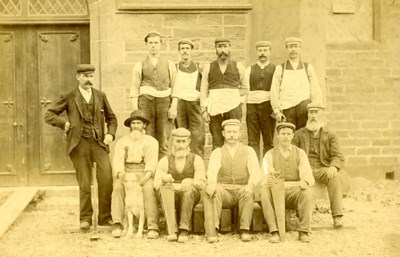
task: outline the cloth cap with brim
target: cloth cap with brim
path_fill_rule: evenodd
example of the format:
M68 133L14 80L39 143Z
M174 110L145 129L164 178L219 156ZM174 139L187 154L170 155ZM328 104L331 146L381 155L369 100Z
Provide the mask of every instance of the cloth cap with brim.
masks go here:
M289 37L285 38L285 42L286 46L288 44L300 44L302 43L302 39L301 39L297 37Z
M270 41L258 41L255 45L256 48L261 47L271 47L271 45L272 45Z
M216 38L214 42L216 43L214 44L226 43L230 44L230 40L226 38Z
M160 39L162 38L161 34L159 32L155 31L151 31L145 36L144 41L147 42L148 37L153 37L157 36L161 38Z
M78 64L76 68L78 74L79 73L91 73L95 71L95 66L90 64Z
M191 136L191 135L190 131L184 128L179 128L172 130L171 135L174 137L182 137L187 138Z
M142 111L138 110L136 110L131 113L130 117L125 120L124 124L126 127L130 127L131 123L131 121L135 120L139 120L143 121L146 125L150 124L150 120L147 119Z
M240 128L241 124L240 120L236 119L229 119L222 122L222 128L224 128L226 126L239 126Z
M325 110L325 106L321 103L316 102L314 103L309 103L307 106L307 110L314 109L318 109Z
M183 39L179 41L178 44L178 49L181 44L186 44L190 45L192 49L194 48L194 44L191 40L187 39Z
M289 128L293 130L293 132L295 131L295 127L297 127L293 124L288 122L280 122L282 123L278 123L276 127L278 132L282 129L285 128Z

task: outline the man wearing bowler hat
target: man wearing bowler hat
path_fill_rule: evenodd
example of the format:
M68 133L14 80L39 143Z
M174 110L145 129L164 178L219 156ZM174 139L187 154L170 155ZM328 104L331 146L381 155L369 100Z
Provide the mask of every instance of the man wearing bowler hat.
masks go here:
M146 129L146 133L154 137L159 142L159 159L168 154L168 141L173 125L173 121L176 117L176 108L171 108L171 106L177 106L177 99L173 94L173 86L175 82L176 72L175 64L166 58L161 56L160 52L162 41L160 33L151 30L144 38L148 52L148 56L143 60L134 65L132 73L132 85L130 91L130 95L132 102L133 110L140 109L151 122Z
M117 141L113 158L114 189L112 195L112 216L114 224L114 228L112 235L117 238L121 237L123 226L123 221L125 210L125 203L124 205L125 194L123 181L125 172L131 172L135 173L139 180L139 184L143 187L144 204L148 230L147 238L152 239L158 238L159 234L157 198L153 186L153 179L158 160L158 142L152 136L146 135L146 129L150 122L148 118L140 110L136 110L131 113L130 117L125 120L124 125L130 129L129 133L121 138Z
M297 130L294 136L293 144L304 150L308 156L309 161L313 170L313 174L316 180L326 186L328 191L333 219L333 224L335 228L339 228L343 226L342 215L343 217L342 204L343 191L341 178L345 178L346 172L345 174L343 168L345 160L340 148L337 136L325 126L322 116L325 108L321 103L311 103L307 105L308 115L308 119L306 127Z
M250 90L247 96L246 104L246 121L248 137L248 145L254 149L259 159L261 159L261 154L263 155L273 147L273 138L275 127L275 120L271 116L273 113L270 101L270 91L273 74L275 70L275 65L270 62L269 58L271 54L271 42L267 41L258 41L255 46L258 57L258 59L256 63L246 69L245 80L249 85ZM260 134L262 135L263 143L262 153L260 153Z
M222 134L222 121L229 119L236 119L241 120L242 116L241 104L242 102L242 96L246 95L248 91L248 87L244 81L245 68L241 63L231 60L230 55L230 40L225 38L217 38L215 41L215 47L217 56L217 60L205 65L203 72L200 94L200 101L204 120L209 123L209 127L212 137L213 145L213 149L220 147L224 144L224 138Z
M202 157L204 156L205 132L205 127L200 105L200 89L202 68L200 64L193 61L192 58L192 51L194 48L194 43L188 39L183 39L178 42L178 49L182 60L177 65L177 74L173 91L173 94L179 99L177 105L172 105L176 114L177 112L176 121L177 127L181 128L182 127L188 129L191 134L190 147L192 152Z
M280 179L284 180L285 185L284 194L286 208L296 208L299 212L299 223L297 229L299 232L299 241L308 243L310 241L309 234L311 231L311 221L312 209L311 205L312 191L310 187L315 183L310 165L308 161L307 156L303 150L291 144L294 135L295 125L291 123L283 122L277 124L277 133L278 145L266 153L264 157L263 164L264 177L261 181L261 201L263 212L271 234L270 243L279 243L279 232L276 219L273 199L271 189Z
M292 123L299 129L305 126L307 122L307 104L311 102L322 102L322 95L316 74L312 65L301 60L301 51L302 39L295 37L287 37L285 40L286 47L289 57L287 61L281 65L277 65L273 77L271 88L271 103L275 117L276 122L286 121Z
M99 225L108 225L112 224L111 213L112 174L109 156L109 144L114 140L117 127L117 120L115 115L112 110L105 93L93 88L93 83L95 67L89 64L79 64L77 67L77 73L76 77L79 83L79 86L67 92L63 93L56 103L47 110L44 117L46 123L64 130L67 137L67 151L72 161L74 166L79 187L80 199L80 229L83 231L88 231L92 223L92 219L93 211L91 201L91 188L92 166L93 161L97 163L97 171L99 207L98 221ZM68 116L68 121L60 115L65 111ZM107 126L106 132L104 126L105 122Z

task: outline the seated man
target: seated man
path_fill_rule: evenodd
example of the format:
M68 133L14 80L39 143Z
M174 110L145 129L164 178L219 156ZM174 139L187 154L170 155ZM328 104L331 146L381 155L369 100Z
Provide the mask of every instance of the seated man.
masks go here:
M184 128L179 128L172 131L172 153L162 158L158 164L154 181L154 188L160 191L162 203L168 229L168 241L177 241L183 243L188 240L188 233L191 222L192 214L194 207L200 200L201 192L205 185L205 169L203 160L200 156L190 152L190 132ZM179 236L177 239L177 224L175 212L175 204L179 221Z
M337 136L326 127L324 125L322 118L323 112L325 108L322 104L315 103L311 103L307 105L308 117L306 127L300 129L294 134L293 144L304 150L308 156L309 161L312 168L315 180L327 186L330 202L334 226L335 228L339 228L343 226L342 215L343 217L342 206L342 199L343 193L342 184L339 173L344 166L345 160L339 146Z
M225 144L220 148L215 149L211 154L207 173L207 181L206 192L203 199L204 203L205 219L205 227L207 239L210 243L217 241L216 234L214 229L218 229L221 217L222 207L231 208L238 205L240 225L241 240L245 242L253 240L249 232L253 214L254 194L254 188L257 184L261 176L258 159L254 149L239 142L241 125L240 121L236 119L230 119L225 121L221 124L223 129L222 134L225 140ZM214 213L209 215L206 213Z
M314 179L310 165L308 161L307 156L303 150L291 144L294 135L295 125L291 123L284 122L277 124L277 133L278 145L266 153L264 157L263 164L265 176L261 183L261 200L264 216L268 225L271 234L270 243L279 243L279 235L275 212L272 199L271 188L277 182L278 179L282 179L286 182L297 182L288 187L285 186L285 204L286 208L296 208L299 212L299 223L298 228L300 241L305 242L310 242L309 235L311 231L311 219L312 211L311 207L312 191L310 187L314 184Z
M124 125L130 128L130 132L117 141L113 158L113 165L114 185L112 195L112 204L111 208L113 221L115 227L112 233L113 237L117 238L121 237L123 226L123 222L125 211L125 206L124 202L125 198L124 181L124 176L125 172L134 172L140 180L139 182L143 189L144 205L148 231L147 238L154 239L159 237L159 231L158 220L159 218L156 195L153 186L153 175L156 169L158 160L158 143L156 139L150 136L145 134L145 128L150 122L140 110L136 110L131 113L130 117L125 120Z

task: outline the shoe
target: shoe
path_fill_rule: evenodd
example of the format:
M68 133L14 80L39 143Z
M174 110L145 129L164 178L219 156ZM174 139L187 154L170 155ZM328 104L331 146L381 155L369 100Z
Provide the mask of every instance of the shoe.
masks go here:
M207 242L210 243L214 243L218 242L218 237L216 236L214 237L207 237Z
M304 232L300 231L299 234L299 239L301 242L308 243L310 242L310 238L308 233L306 232Z
M82 221L80 224L80 230L84 232L87 232L90 228L91 224L87 221Z
M279 243L280 241L279 233L275 231L276 232L272 232L270 237L269 240L270 243Z
M112 232L112 237L116 238L120 238L122 236L122 232L123 228L122 224L118 223L115 223L114 226L114 228Z
M158 231L157 231L153 229L152 229L148 231L147 236L148 239L157 239L159 238L159 234Z
M337 217L333 217L333 222L334 228L338 229L339 228L343 227L343 220L342 216L335 216Z
M247 230L242 230L241 235L241 240L244 242L249 242L253 239L252 238L250 234Z
M188 231L186 230L181 230L178 237L178 242L181 243L186 243L188 240Z
M172 242L173 241L177 241L177 235L176 234L172 234L167 236L167 241Z
M98 225L101 226L113 226L114 224L112 220L110 219L105 222L101 223L99 221Z

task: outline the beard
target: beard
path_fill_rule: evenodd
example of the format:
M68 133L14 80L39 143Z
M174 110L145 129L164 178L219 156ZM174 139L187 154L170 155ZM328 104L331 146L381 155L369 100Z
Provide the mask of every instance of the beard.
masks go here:
M176 158L185 157L190 153L190 148L189 146L185 148L175 148L173 145L172 149L172 153Z
M225 61L230 57L230 53L226 53L224 52L218 53L217 51L217 55L219 60L224 62Z
M137 130L135 129L131 131L129 135L130 135L131 138L135 141L141 139L145 133L145 130Z
M308 120L306 126L306 128L310 131L314 132L319 130L320 128L324 126L324 122L320 120Z

